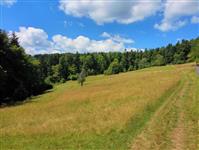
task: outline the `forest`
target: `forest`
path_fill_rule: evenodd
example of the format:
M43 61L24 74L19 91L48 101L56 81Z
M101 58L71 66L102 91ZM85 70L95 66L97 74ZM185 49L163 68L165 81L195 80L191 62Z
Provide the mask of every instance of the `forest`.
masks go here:
M132 71L149 67L154 66L161 66L175 64L181 64L192 61L199 59L193 56L198 56L199 37L191 40L183 40L174 45L169 44L165 47L163 47L152 49L139 50L135 51L131 50L131 51L124 50L124 52L92 53L80 54L77 52L74 54L70 53L58 54L50 54L36 55L33 57L40 61L40 70L42 78L48 83L64 82L68 80L77 80L78 76L82 69L86 70L87 75L91 75L104 74L106 75L115 74L122 72Z
M66 82L69 80L77 80L80 73L83 69L86 73L86 76L91 75L103 74L107 75L116 74L123 72L132 71L149 67L154 66L161 66L173 64L180 64L188 62L195 61L198 63L199 59L199 37L191 40L183 40L174 44L176 45L169 44L166 46L153 49L137 50L138 51L128 50L124 50L124 52L110 52L106 53L102 52L96 53L87 53L81 54L77 52L75 53L51 54L41 54L33 56L26 54L24 49L20 45L18 38L14 32L10 37L4 30L0 30L0 98L0 105L8 104L12 104L17 102L22 101L29 97L40 94L49 89L53 88L53 84L62 83Z
M1 105L8 104L14 104L19 101L21 101L31 96L40 94L46 90L52 88L52 85L45 83L42 77L41 76L42 73L40 72L41 68L39 60L35 59L35 58L26 54L25 55L25 51L19 44L18 39L14 33L10 38L5 31L0 30L0 103Z

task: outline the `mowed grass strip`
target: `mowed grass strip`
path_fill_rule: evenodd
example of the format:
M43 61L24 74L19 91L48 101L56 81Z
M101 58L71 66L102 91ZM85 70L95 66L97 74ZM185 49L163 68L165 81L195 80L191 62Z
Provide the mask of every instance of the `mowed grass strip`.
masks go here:
M174 66L158 67L131 72L110 76L102 76L104 75L88 77L85 86L81 87L75 82L67 82L66 84L58 85L53 91L37 97L30 102L25 104L13 107L1 108L0 113L1 117L0 122L0 144L3 149L66 149L126 149L133 137L138 134L154 112L159 108L170 94L177 88L178 84L182 77L191 67L190 65L183 65L181 66Z
M156 150L163 149L161 150L168 149L173 149L177 150L186 149L198 149L199 143L198 138L199 132L198 128L199 114L199 79L193 70L191 72L186 74L186 75L182 81L183 81L181 88L171 97L168 100L155 114L154 116L142 132L142 133L135 138L131 147L131 149L136 150L148 150L152 149Z
M199 149L199 76L194 73L196 72L192 72L189 76L190 82L190 90L188 96L184 102L182 106L182 108L184 112L184 124L185 132L184 149Z

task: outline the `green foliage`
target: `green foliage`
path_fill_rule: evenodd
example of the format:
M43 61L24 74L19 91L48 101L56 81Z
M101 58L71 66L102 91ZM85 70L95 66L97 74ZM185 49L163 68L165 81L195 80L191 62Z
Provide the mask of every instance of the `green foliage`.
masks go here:
M123 72L126 72L128 70L129 66L128 53L127 54L126 49L124 53L122 56L121 60L121 64Z
M18 87L17 86L13 93L13 99L17 101L18 100L22 100L26 98L27 96L28 98L28 92L24 86L22 82Z
M160 66L170 64L180 64L184 63L188 61L188 55L198 39L198 38L189 41L183 40L175 45L169 44L165 47L158 48L154 49L149 49L133 51L116 52L100 53L94 53L78 54L80 53L73 54L69 53L61 54L54 54L36 55L35 58L39 59L41 64L40 63L41 69L41 77L47 80L51 79L53 83L61 82L63 79L64 81L71 80L76 80L76 74L79 74L81 69L84 68L88 75L95 75L104 73L105 74L113 74L121 72L131 71L148 67L153 66ZM53 66L57 65L59 64L62 66L56 72L53 68ZM190 59L191 61L191 54Z
M105 57L101 54L97 54L99 55L96 55L97 65L97 67L99 71L99 73L103 73L106 68L106 61Z
M141 69L145 68L149 66L149 64L147 60L147 58L142 58L139 62L138 67L139 65L139 69Z
M183 59L184 52L178 52L180 53L175 53L174 56L174 63L177 64L181 64L185 62Z
M135 70L134 66L130 65L128 69L128 71L132 71Z
M70 72L69 68L69 64L68 66L69 63L65 60L67 60L67 57L63 56L61 56L59 60L59 67L57 71L61 79L59 80L67 80Z
M32 57L25 54L24 50L19 44L18 39L14 33L12 35L10 39L4 31L0 30L0 84L0 104L3 104L14 103L17 101L21 101L30 96L39 94L43 92L45 90L49 88L53 88L51 86L46 84L40 75L41 75L40 69L40 65L39 61Z
M199 62L199 39L195 41L192 46L191 51L189 55L189 57L191 61L195 61L198 66Z
M60 64L52 66L52 77L54 81L55 82L59 82L61 79L61 65Z
M158 54L157 54L153 63L154 66L161 66L165 64L164 59L164 57L162 55Z
M77 72L77 68L74 64L70 66L69 66L68 70L70 74L76 74Z
M77 80L78 79L78 75L76 74L77 75L72 74L74 75L70 75L69 78L71 80Z
M176 52L176 47L174 46L171 45L173 44L168 44L168 46L163 50L162 55L164 60L162 60L162 64L157 65L160 66L166 63L167 64L172 64L174 58L175 50Z
M178 64L185 63L188 61L193 60L192 53L188 58L188 55L198 39L198 38L189 41L183 40L175 45L169 44L166 46L161 48L140 50L134 51L114 52L102 53L104 52L96 53L87 53L81 54L77 53L73 54L69 53L59 54L51 54L39 55L33 56L40 61L40 77L51 83L55 83L70 80L74 80L76 79L75 75L80 73L82 68L86 69L87 75L95 75L104 73L105 74L113 74L121 72L131 71L148 67L153 66L160 66L170 64ZM0 75L3 77L5 73L0 70L1 74ZM55 65L61 65L56 70ZM12 43L18 43L14 39ZM16 52L17 50L15 47L14 49ZM117 60L116 64L114 60Z
M119 63L118 59L114 59L114 60L110 65L106 71L105 70L104 74L109 75L113 74L117 74L121 71L121 67Z

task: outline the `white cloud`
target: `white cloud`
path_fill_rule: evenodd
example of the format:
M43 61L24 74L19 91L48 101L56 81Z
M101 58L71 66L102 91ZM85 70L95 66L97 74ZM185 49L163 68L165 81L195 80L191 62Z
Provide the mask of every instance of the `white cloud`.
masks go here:
M60 35L56 35L54 36L53 37L53 43L55 44L55 48L65 50L61 52L77 52L75 51L82 52L101 52L116 51L120 51L124 50L125 46L123 41L115 41L110 38L103 40L94 40L87 38L89 37L81 36L76 37L78 38L72 39L65 36Z
M184 21L179 20L174 22L171 22L169 21L164 20L160 23L162 24L155 24L154 26L155 28L160 30L164 32L171 30L174 31L183 26L187 24L187 21L184 20Z
M19 38L19 41L22 46L23 47L24 47L27 53L32 54L41 53L45 53L49 51L52 47L53 43L48 40L48 36L46 32L44 30L36 28L30 27L26 28L24 27L20 27L19 30L19 32L16 32L16 34Z
M199 17L195 16L194 15L191 19L191 23L197 24L198 22L199 24Z
M134 40L128 38L124 38L117 34L115 35L110 34L106 32L104 32L100 35L105 38L109 38L114 41L117 42L121 42L125 44L130 44L134 43Z
M63 12L64 10L65 14L70 15L77 17L87 17L93 20L98 24L110 23L115 21L119 23L127 24L131 23L145 19L145 18L153 15L160 9L160 5L161 1L159 0L152 0L154 1L148 0L131 1L111 0L112 1L102 0L98 1L92 0L85 0L87 1L79 0L60 0L60 4L59 7Z
M109 33L105 32L104 31L101 35L101 36L106 38L110 38L111 36Z
M131 39L124 38L119 36L120 35L111 35L105 32L101 35L105 35L105 33L110 36L102 40L94 40L87 37L81 35L73 39L59 34L58 35L54 35L50 41L48 38L48 36L46 32L42 29L30 27L26 28L27 27L20 27L18 32L16 32L16 34L19 38L20 43L24 48L28 54L33 54L31 55L42 53L59 53L70 52L74 53L78 51L79 52L83 53L84 52L100 52L117 51L121 51L125 49L125 45L128 44L132 44L134 41Z
M175 30L187 24L187 20L183 18L188 17L190 17L194 15L199 14L199 1L193 0L181 0L177 1L171 0L167 0L164 4L164 8L163 13L164 17L160 24L155 24L154 26L155 28L160 30L163 31Z
M17 2L17 0L0 0L0 5L3 5L10 6Z
M188 24L188 18L192 17L191 22L196 23L198 22L198 18L192 16L199 15L199 1L195 0L139 0L133 1L129 0L125 1L117 0L101 0L97 1L93 0L85 0L87 1L81 0L59 0L59 8L67 15L71 15L77 17L85 17L89 18L93 20L98 24L100 24L116 22L124 24L128 24L143 20L146 18L159 13L163 18L160 22L155 24L153 27L163 32L175 30Z

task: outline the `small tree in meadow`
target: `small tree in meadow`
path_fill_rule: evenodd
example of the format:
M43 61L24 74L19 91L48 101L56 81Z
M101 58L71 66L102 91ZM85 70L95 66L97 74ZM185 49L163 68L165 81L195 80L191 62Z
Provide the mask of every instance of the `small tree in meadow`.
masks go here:
M86 80L86 73L85 69L82 69L81 73L78 75L78 83L82 84L80 85L83 86L83 84Z

